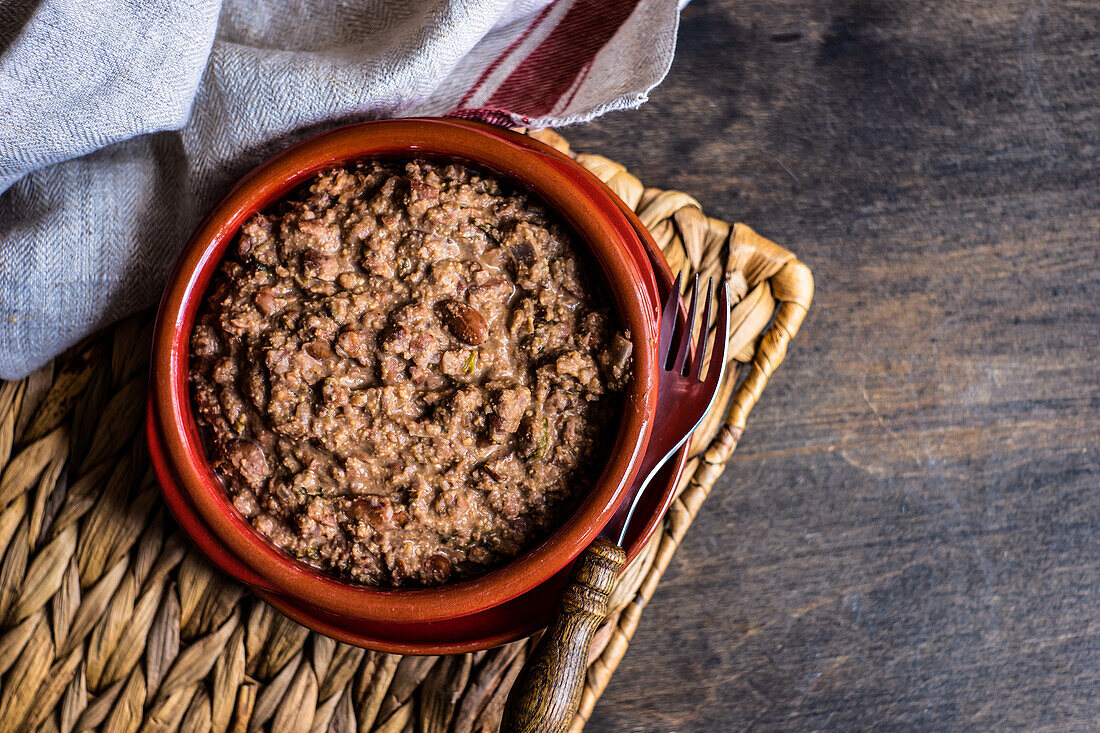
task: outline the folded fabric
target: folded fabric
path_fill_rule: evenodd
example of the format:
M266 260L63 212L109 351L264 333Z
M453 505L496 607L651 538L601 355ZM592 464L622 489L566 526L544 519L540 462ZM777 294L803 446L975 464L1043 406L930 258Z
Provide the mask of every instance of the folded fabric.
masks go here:
M291 143L343 123L377 118L451 113L537 127L567 124L642 103L667 72L673 55L678 16L676 0L365 0L303 0L293 3L270 0L46 0L38 5L21 0L0 0L0 255L0 378L19 378L94 331L156 301L178 251L206 211L249 169Z

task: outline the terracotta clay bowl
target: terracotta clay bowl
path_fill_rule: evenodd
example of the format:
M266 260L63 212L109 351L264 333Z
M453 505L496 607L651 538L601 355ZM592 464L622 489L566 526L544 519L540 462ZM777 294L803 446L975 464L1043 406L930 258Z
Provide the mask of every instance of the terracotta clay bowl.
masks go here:
M238 184L197 229L181 255L163 296L154 333L148 429L151 443L156 443L153 465L163 486L177 493L175 506L187 505L189 517L176 516L214 563L231 575L288 604L313 609L319 615L375 623L422 624L460 618L499 606L537 587L567 567L616 513L648 442L654 416L658 372L656 357L658 295L647 250L614 195L583 167L529 137L486 125L442 119L412 119L365 123L342 128L298 144L259 167ZM470 163L539 195L574 231L578 247L587 251L598 271L593 278L633 341L633 372L600 476L567 521L548 537L508 563L481 576L438 587L396 589L366 586L338 579L290 556L257 532L235 508L207 460L192 409L188 380L190 335L197 310L216 269L247 217L267 209L324 169L368 159L425 157Z
M450 654L485 649L521 638L546 625L554 615L558 600L571 574L572 566L567 566L539 586L505 603L468 615L431 623L376 622L348 616L336 616L294 601L273 591L256 588L258 594L277 609L303 625L343 642L381 651L400 654ZM690 450L685 446L660 471L641 498L624 544L629 562L639 555L662 521L674 497ZM165 499L173 513L200 549L210 557L228 557L228 552L205 527L171 477L158 468ZM651 259L662 302L673 286L673 276L652 238L630 210L620 201L620 206L638 233ZM156 466L167 466L151 407L148 421L150 451ZM251 573L243 565L234 573L239 579Z

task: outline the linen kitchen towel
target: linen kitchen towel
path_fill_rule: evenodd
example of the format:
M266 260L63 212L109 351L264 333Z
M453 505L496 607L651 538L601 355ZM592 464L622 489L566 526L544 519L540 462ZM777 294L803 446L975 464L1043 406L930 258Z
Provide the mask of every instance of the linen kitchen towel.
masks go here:
M341 0L0 0L0 378L19 378L94 331L155 301L180 248L201 217L251 168L283 147L339 124L368 119L445 113L537 127L587 120L611 110L637 106L666 73L673 55L679 8L674 0Z

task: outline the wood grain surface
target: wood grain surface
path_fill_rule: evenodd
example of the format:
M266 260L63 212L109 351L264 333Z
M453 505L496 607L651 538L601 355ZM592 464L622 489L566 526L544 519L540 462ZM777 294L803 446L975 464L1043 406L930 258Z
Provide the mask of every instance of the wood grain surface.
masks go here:
M684 10L674 69L646 106L567 131L575 149L604 153L656 185L692 192L712 215L744 222L797 253L814 270L816 301L787 360L768 386L733 461L679 550L592 722L589 731L857 730L1097 730L1100 726L1100 6L1095 0L935 2L931 0L696 0Z

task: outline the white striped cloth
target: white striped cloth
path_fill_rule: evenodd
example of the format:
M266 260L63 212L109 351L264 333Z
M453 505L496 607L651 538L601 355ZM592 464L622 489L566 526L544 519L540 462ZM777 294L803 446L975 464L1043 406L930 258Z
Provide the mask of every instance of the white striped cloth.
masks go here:
M674 0L205 0L0 0L0 303L0 378L19 378L94 331L156 301L180 247L201 218L240 176L282 147L336 125L365 119L449 113L491 121L545 127L590 119L610 110L638 106L667 72L673 55L679 8Z

